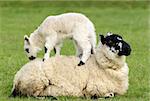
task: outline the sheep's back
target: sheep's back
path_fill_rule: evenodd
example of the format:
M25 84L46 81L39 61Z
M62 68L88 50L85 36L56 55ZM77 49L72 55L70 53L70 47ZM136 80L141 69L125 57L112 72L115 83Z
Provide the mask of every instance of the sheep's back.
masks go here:
M57 85L61 85L59 81L63 81L64 82L69 83L74 86L80 89L81 91L84 88L87 82L89 73L88 68L85 67L85 65L81 66L77 66L77 65L80 60L76 57L72 56L68 57L64 56L59 56L57 57L52 57L46 61L45 62L43 66L43 69L45 73L47 78L49 79L52 84Z

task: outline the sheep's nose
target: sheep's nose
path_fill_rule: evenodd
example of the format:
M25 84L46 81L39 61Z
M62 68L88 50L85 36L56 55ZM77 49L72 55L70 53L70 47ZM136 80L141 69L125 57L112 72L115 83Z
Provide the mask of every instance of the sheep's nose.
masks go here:
M30 59L28 60L33 60L37 57L32 56L28 58Z

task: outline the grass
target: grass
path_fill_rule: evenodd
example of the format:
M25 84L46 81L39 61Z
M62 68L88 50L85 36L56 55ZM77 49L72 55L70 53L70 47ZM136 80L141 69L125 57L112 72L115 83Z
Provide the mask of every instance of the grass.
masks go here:
M149 101L150 95L150 87L149 68L150 64L149 60L150 50L149 43L150 35L147 33L150 33L149 27L148 29L149 13L148 2L141 1L135 2L136 1L128 2L103 2L99 1L89 2L85 1L79 2L63 2L65 1L59 2L33 2L29 1L27 2L23 1L9 2L2 2L1 0L0 5L0 101L40 101L32 97L26 98L27 97L8 98L11 91L13 79L15 74L24 64L28 62L28 60L24 53L23 48L23 37L25 34L29 34L36 29L43 20L49 15L54 15L63 13L68 12L78 12L83 13L90 18L93 23L95 24L97 35L100 33L104 34L109 31L120 34L125 40L131 44L132 48L132 55L127 58L127 62L129 66L130 71L129 76L129 90L125 95L116 97L108 100L113 101L128 101L126 100L135 101ZM64 46L62 50L62 54L67 55L74 55L75 51L73 44L69 39L64 42ZM85 101L86 99L77 98L75 97L58 97L58 100L63 101L71 101L69 100L78 101ZM39 55L41 58L43 55L43 51ZM51 100L48 98L44 100ZM91 101L88 98L87 101ZM85 5L88 4L89 6Z

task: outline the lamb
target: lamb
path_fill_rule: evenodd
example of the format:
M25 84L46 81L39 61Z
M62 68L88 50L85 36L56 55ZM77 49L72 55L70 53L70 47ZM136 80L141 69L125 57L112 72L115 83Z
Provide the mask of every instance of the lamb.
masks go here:
M47 60L43 62L42 63L42 59L36 59L30 62L25 65L19 70L15 76L12 91L12 96L22 95L29 96L39 97L54 96L54 97L61 96L92 97L90 98L108 97L112 97L115 95L122 95L127 92L128 86L128 68L127 64L125 60L126 56L130 55L131 51L130 45L124 41L122 37L118 35L114 34L113 34L105 36L101 35L101 41L100 41L96 50L96 54L90 55L92 56L88 59L86 64L81 66L81 67L75 65L80 61L78 57L72 56L60 56L52 57Z
M78 13L67 13L63 14L54 16L48 16L36 30L32 33L31 34L29 38L26 34L24 37L24 49L29 59L32 60L36 58L38 52L44 47L45 52L44 59L42 60L47 60L52 49L54 49L56 53L56 55L60 55L60 53L62 45L64 39L68 38L73 39L76 46L76 51L77 49L76 55L81 58L81 60L78 64L78 66L83 65L84 65L87 60L91 54L95 53L96 40L96 36L95 29L93 24L87 17L82 14Z

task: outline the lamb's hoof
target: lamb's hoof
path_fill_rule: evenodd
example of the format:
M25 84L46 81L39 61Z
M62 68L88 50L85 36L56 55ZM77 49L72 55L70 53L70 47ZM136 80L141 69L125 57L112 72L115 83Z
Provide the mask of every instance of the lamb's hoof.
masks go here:
M86 64L85 63L81 61L80 62L78 65L79 66Z
M42 61L44 62L45 61L44 57Z
M28 58L30 59L28 60L33 60L37 58L33 56L32 56Z
M114 97L115 95L115 93L110 93L106 95L105 98L105 99Z

